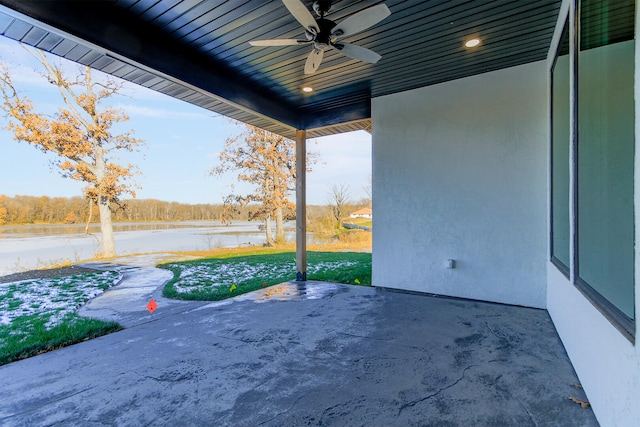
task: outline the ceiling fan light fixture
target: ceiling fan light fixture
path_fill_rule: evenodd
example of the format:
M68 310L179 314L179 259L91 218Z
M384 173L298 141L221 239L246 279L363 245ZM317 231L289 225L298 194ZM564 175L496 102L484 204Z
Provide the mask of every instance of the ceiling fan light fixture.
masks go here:
M479 44L480 46L481 41L479 38L471 38L464 43L465 47L470 48L477 47Z
M309 86L306 86L302 88L302 91L308 93L312 92L313 90L313 88Z

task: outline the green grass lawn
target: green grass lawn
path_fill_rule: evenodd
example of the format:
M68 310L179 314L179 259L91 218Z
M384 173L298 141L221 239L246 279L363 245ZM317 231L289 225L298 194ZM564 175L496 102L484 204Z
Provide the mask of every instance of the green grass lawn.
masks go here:
M48 279L36 279L5 283L0 283L0 365L89 339L122 329L119 324L81 317L76 313L77 309L119 281L121 277L117 272L107 271ZM185 262L168 263L159 266L173 271L175 277L164 287L164 294L169 297L196 300L220 300L287 281L295 279L295 253L272 249L260 249L253 253L231 254ZM308 280L314 280L363 285L371 285L371 254L347 252L308 252Z
M163 264L159 266L173 272L174 278L165 285L163 293L167 297L180 299L216 301L295 279L295 252L281 252L255 255L227 256ZM307 279L349 284L371 285L371 253L335 252L307 252Z
M76 313L77 308L119 281L120 276L118 272L108 271L49 279L27 280L0 284L0 365L48 351L121 329L117 323L79 317Z

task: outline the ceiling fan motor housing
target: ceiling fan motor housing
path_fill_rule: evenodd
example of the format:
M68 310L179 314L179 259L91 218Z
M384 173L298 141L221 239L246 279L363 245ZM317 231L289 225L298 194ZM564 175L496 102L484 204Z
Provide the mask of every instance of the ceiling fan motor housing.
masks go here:
M319 27L319 33L315 37L314 41L316 45L316 48L326 48L331 44L332 30L337 24L331 20L324 18L320 18L316 20Z

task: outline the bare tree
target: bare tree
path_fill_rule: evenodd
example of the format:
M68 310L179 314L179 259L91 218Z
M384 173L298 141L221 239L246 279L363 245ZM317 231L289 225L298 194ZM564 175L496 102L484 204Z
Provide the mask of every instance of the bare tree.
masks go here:
M372 177L370 174L368 178L368 183L363 188L364 191L368 200L368 206L371 207L372 201Z
M101 82L93 80L90 67L84 67L75 78L66 77L59 66L50 63L42 51L25 48L45 67L44 77L57 88L66 106L58 110L53 118L35 111L33 104L27 97L20 95L13 83L9 70L4 64L0 64L0 88L4 102L0 107L4 110L10 121L7 128L13 132L14 139L27 143L46 153L55 153L58 158L52 162L58 168L61 175L88 184L83 190L85 196L99 207L102 240L100 256L111 257L116 256L111 217L111 203L119 204L121 195L129 194L135 197L136 184L130 181L137 171L134 165L118 165L111 160L116 151L134 151L143 141L132 137L132 132L121 134L111 134L111 127L116 123L127 121L128 117L120 111L109 108L100 111L100 103L119 92L123 84L111 79Z
M341 184L332 184L327 201L328 204L331 208L331 212L335 222L336 228L340 227L342 219L346 214L347 207L351 202L349 191L349 186L343 183Z
M223 150L219 156L220 164L210 171L210 175L222 175L232 171L237 172L237 179L255 185L251 194L241 195L229 194L224 200L226 206L233 204L240 206L245 206L252 203L257 203L256 209L251 211L250 218L257 218L265 220L266 245L274 244L271 227L271 220L275 216L276 224L276 235L275 242L283 242L285 238L283 221L287 211L293 211L293 203L288 200L289 193L295 189L295 141L283 137L274 133L246 124L245 131L239 135L227 139ZM307 153L307 170L310 171L309 165L313 164L317 155L313 153ZM232 212L233 208L227 211Z

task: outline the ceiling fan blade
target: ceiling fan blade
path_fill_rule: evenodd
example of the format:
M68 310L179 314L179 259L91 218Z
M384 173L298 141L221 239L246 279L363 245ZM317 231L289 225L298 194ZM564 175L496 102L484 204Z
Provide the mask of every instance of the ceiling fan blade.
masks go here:
M300 0L281 0L285 6L297 21L307 30L313 34L317 34L319 31L316 21L310 11L306 7Z
M269 39L267 40L254 40L248 42L253 46L290 46L303 44L310 43L306 40L286 39Z
M391 13L387 6L383 3L363 10L347 18L332 29L332 35L339 37L345 37L362 31L378 23L390 15Z
M324 51L319 49L314 49L310 54L305 64L304 70L304 74L313 74L318 68L323 58Z
M370 63L377 63L382 56L371 50L357 45L346 43L340 43L333 44L333 47L340 51L341 53L350 58Z

